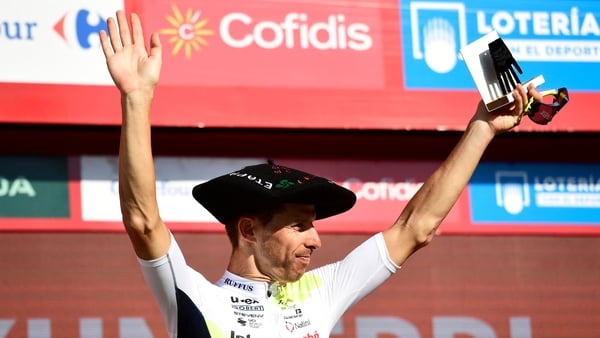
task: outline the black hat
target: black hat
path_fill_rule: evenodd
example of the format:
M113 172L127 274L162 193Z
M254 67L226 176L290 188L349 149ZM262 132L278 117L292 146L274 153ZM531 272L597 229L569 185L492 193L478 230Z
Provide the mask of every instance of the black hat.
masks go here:
M317 219L323 219L349 210L356 203L356 197L354 193L330 180L304 172L269 162L245 167L240 170L212 179L194 187L192 193L194 198L220 222L224 224L240 216L246 212L281 203L297 203L314 205Z

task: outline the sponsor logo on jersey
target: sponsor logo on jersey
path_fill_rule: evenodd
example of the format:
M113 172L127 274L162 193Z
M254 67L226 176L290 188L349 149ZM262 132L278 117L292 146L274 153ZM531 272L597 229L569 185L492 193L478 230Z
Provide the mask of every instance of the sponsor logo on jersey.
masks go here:
M259 301L255 299L249 298L239 298L235 296L231 296L230 298L232 303L240 303L251 304L255 304L259 303Z
M294 322L286 321L286 325L285 326L288 331L293 332L297 329L299 329L307 327L311 325L310 319L306 319L308 320L303 320L296 322Z
M301 338L319 338L319 333L316 331L315 330L313 334L309 333L305 336Z
M251 335L250 334L244 335L240 335L235 332L236 331L231 331L230 334L230 338L251 338Z
M226 278L224 282L224 284L246 291L252 292L254 288L252 285L250 285L243 283L238 282L229 278Z
M298 318L303 316L302 310L298 308L293 310L294 314L290 315L284 315L284 319L289 320Z
M249 326L247 327L255 328L259 328L263 325L255 319L247 319L239 317L238 318L237 323L244 327Z
M248 313L236 311L234 311L234 314L237 316L245 317L250 318L263 318L264 316L264 314L256 313Z
M237 305L233 304L232 307L233 309L241 311L264 311L264 306L260 305Z

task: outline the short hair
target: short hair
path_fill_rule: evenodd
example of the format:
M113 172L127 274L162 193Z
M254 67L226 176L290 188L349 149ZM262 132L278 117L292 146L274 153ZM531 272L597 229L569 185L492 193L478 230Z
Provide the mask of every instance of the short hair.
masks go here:
M266 204L260 207L254 208L249 209L242 212L238 215L224 222L226 233L230 241L233 248L237 248L239 239L238 232L238 225L239 219L243 217L247 217L256 218L260 222L265 225L271 222L275 214L281 212L284 208L284 204L275 202L273 203Z

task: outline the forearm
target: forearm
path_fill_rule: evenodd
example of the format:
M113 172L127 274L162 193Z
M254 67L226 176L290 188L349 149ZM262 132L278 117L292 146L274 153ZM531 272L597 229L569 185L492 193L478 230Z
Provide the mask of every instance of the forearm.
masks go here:
M162 224L159 215L156 196L156 182L152 152L150 131L151 127L150 114L152 98L152 90L144 93L128 94L123 94L121 99L122 109L122 124L119 155L119 187L120 199L123 221L139 256L143 258L155 256L154 249L149 245L156 229L161 228Z
M119 187L121 206L126 222L132 213L146 214L148 210L153 209L155 197L155 178L151 146L150 125L150 110L152 93L145 97L123 94L121 99L122 111L122 120L119 155Z

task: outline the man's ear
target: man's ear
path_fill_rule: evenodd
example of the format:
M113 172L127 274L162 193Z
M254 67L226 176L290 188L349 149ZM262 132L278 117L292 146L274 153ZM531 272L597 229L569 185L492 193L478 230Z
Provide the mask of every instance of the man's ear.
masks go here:
M238 219L238 228L240 240L252 243L256 243L256 229L257 223L255 219L251 217L245 217L243 216Z

